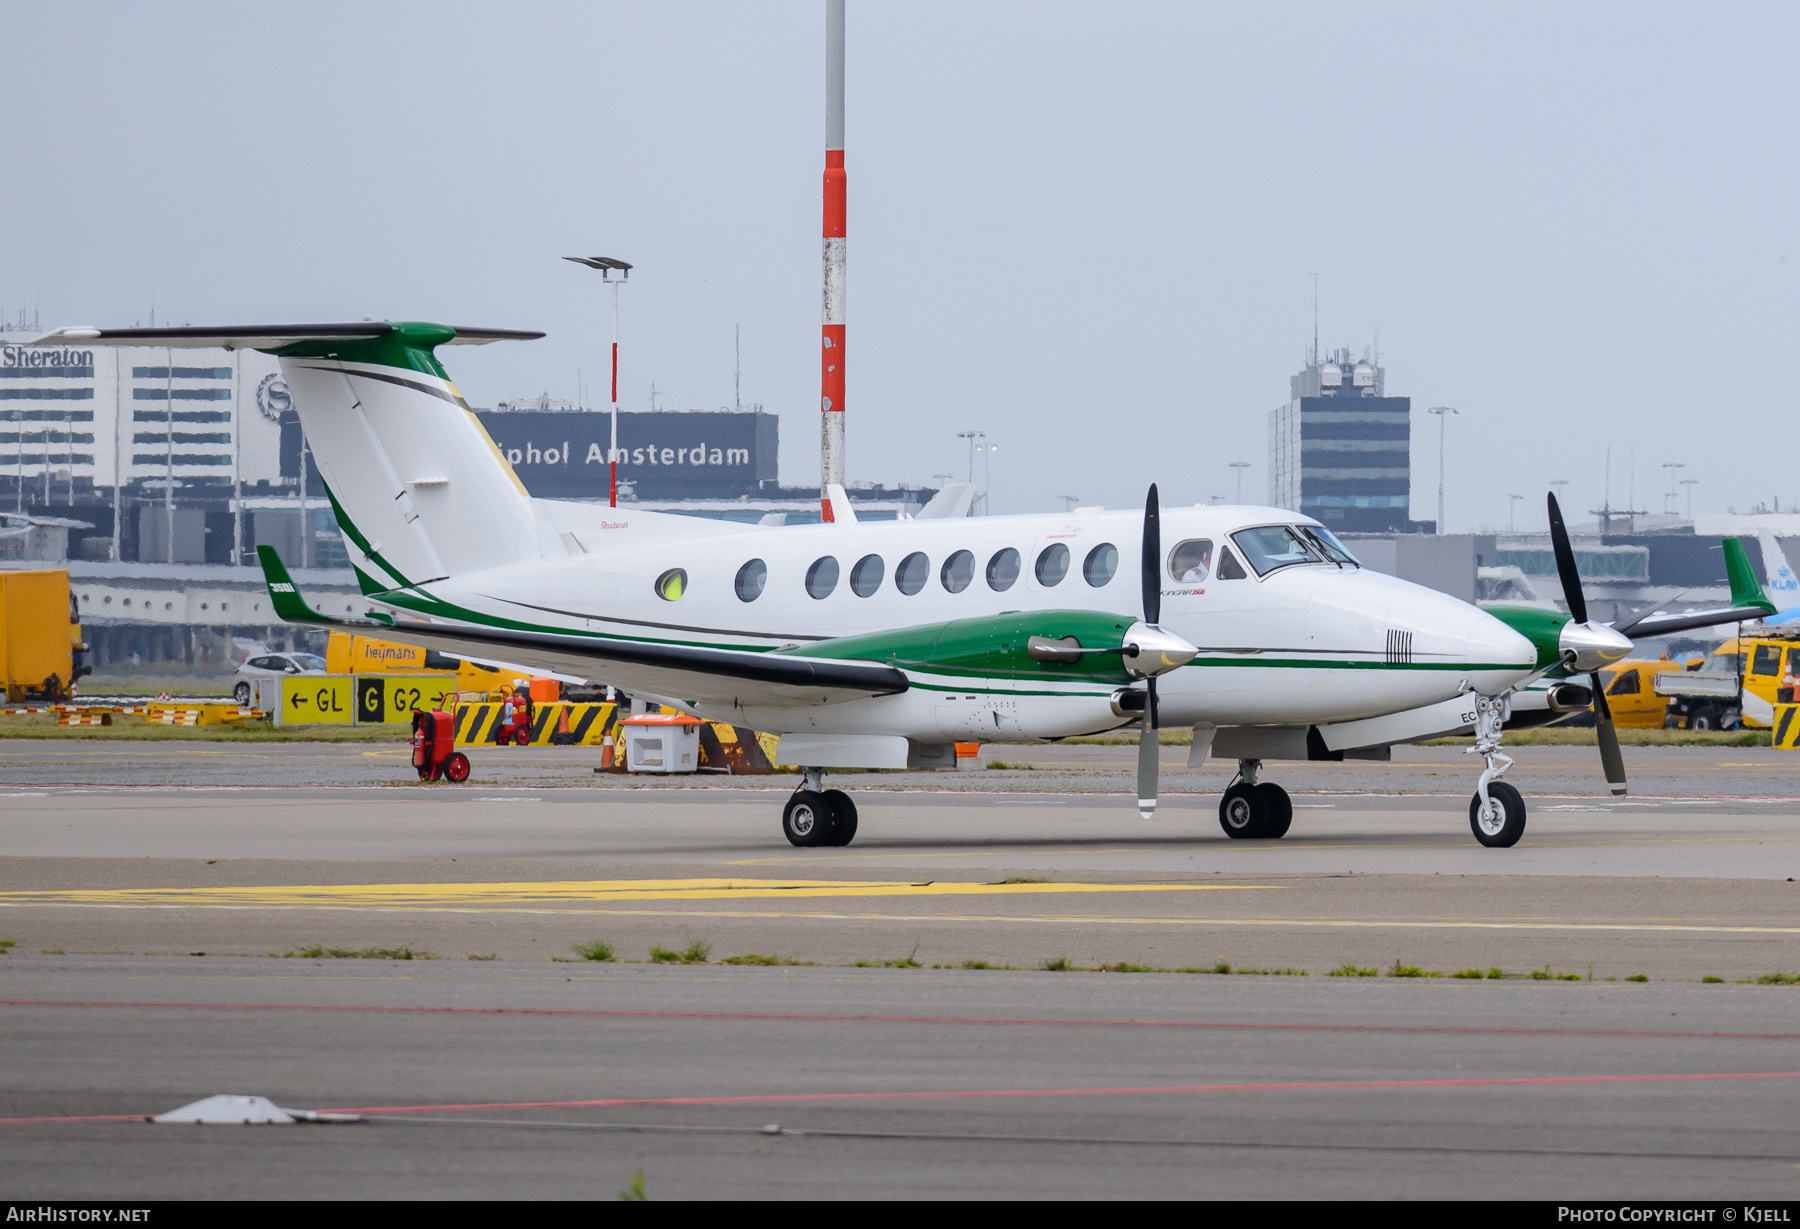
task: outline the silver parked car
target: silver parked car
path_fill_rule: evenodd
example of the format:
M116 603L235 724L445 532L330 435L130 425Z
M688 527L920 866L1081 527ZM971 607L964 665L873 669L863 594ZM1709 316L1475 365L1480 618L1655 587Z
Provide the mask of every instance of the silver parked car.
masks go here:
M240 706L248 707L253 693L251 680L283 676L320 675L326 673L326 660L312 654L301 652L287 652L254 656L246 660L235 672L234 698Z

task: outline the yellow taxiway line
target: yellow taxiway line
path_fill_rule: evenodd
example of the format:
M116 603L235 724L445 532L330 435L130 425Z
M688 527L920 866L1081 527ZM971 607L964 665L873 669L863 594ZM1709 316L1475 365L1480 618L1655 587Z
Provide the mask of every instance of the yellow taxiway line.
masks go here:
M1020 896L1051 894L1278 890L1274 885L1053 883L887 882L792 879L772 880L699 878L647 880L480 883L455 883L67 890L0 893L0 906L59 905L222 907L255 908L416 908L501 910L557 904L578 905L620 901L725 900L838 897L911 897L985 895Z

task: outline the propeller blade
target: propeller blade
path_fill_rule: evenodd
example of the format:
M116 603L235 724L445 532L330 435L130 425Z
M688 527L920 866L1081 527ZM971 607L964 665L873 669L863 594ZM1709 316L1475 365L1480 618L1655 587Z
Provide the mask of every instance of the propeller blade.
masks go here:
M1148 819L1153 817L1156 805L1159 777L1159 732L1157 722L1156 680L1152 677L1147 682L1148 690L1145 715L1140 734L1137 772L1138 802L1141 818Z
M1548 513L1555 557L1559 575L1572 620L1577 623L1588 623L1588 614L1575 560L1569 538L1555 493L1548 494Z
M1613 630L1627 635L1645 619L1660 610L1664 609L1685 597L1688 591L1684 590L1672 597L1660 602L1650 604L1633 613L1624 620L1613 625Z
M1613 796L1627 795L1627 779L1621 751L1609 704L1602 688L1601 675L1594 673L1589 676L1594 689L1595 725L1604 772Z
M1160 588L1161 560L1158 489L1154 483L1149 488L1145 511L1142 545L1142 602L1144 623L1158 624L1160 620Z

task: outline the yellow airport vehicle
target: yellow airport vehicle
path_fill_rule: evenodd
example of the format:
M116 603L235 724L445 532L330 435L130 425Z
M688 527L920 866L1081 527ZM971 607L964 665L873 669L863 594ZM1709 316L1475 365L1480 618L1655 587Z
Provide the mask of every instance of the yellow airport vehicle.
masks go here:
M1670 698L1669 717L1672 724L1691 729L1771 728L1776 722L1775 705L1794 702L1795 679L1800 678L1800 630L1783 627L1749 630L1742 636L1725 640L1707 657L1689 663L1682 673L1656 677L1655 691Z
M38 699L56 702L69 696L78 677L91 671L80 662L86 646L81 639L79 615L70 592L67 570L0 571L0 675L5 681L7 703Z
M1601 680L1616 727L1623 728L1661 729L1666 725L1670 699L1654 690L1656 675L1669 672L1682 673L1682 663L1670 660L1628 659L1601 671Z
M455 690L489 692L506 687L512 675L500 670L464 661L437 652L357 634L334 631L330 633L325 656L327 674L376 675L414 675L447 673L455 676ZM410 711L402 720L410 721Z

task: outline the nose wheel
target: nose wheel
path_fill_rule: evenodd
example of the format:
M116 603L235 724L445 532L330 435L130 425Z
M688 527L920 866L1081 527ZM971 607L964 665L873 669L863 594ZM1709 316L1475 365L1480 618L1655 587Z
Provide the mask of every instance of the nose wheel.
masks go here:
M855 837L858 826L858 815L854 802L847 793L836 789L822 789L822 771L815 769L803 769L803 786L792 795L784 807L782 819L783 834L796 847L847 846Z

